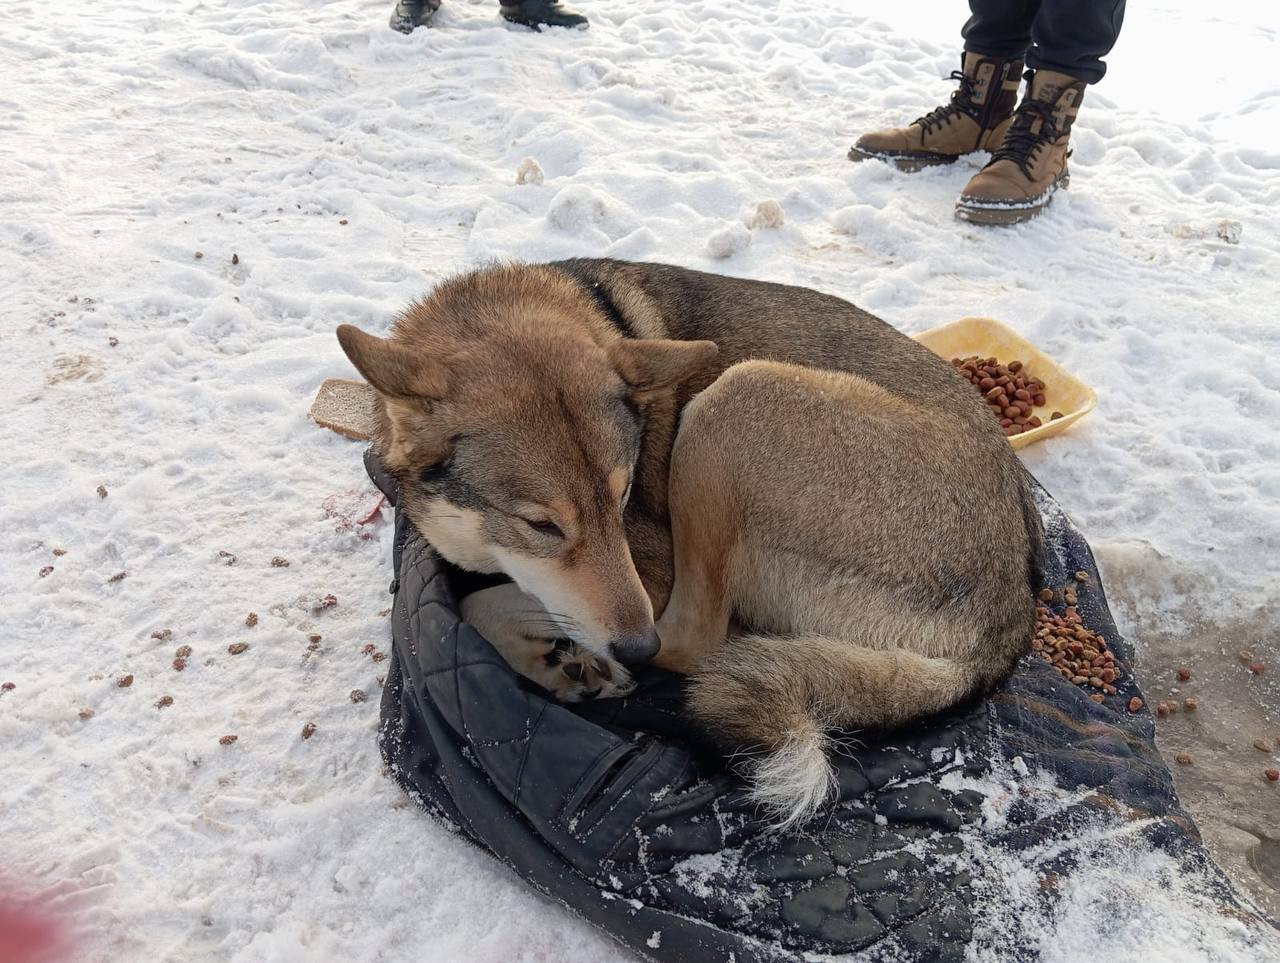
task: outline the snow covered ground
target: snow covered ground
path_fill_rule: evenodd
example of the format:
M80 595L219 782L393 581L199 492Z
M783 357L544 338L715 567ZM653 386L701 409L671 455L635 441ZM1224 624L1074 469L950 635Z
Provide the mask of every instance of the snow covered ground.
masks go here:
M1039 222L1005 231L954 222L953 199L980 159L912 176L843 158L859 130L917 116L945 94L965 5L937 0L876 10L831 0L771 3L584 1L592 30L535 34L499 22L492 0L447 0L437 28L405 38L386 29L389 0L116 0L57 11L35 0L7 0L0 38L0 333L7 400L0 430L0 679L15 687L0 693L0 886L38 895L75 918L83 960L589 960L619 958L620 950L418 812L382 774L374 739L381 664L361 647L387 641L388 524L341 525L369 490L355 445L309 424L304 413L322 378L352 374L332 334L342 321L376 330L443 275L495 256L537 260L580 254L659 260L817 287L846 297L912 333L970 313L1003 318L1098 389L1100 409L1067 436L1027 450L1026 461L1092 538L1126 629L1203 657L1247 722L1280 737L1280 328L1280 88L1267 68L1280 60L1274 8L1261 0L1204 6L1157 0L1132 10L1107 82L1087 95L1074 136L1073 186ZM1228 796L1227 820L1277 832L1280 788L1262 781L1263 755L1245 745L1249 774ZM1165 959L1204 958L1219 924L1194 918L1203 946L1153 932L1148 947ZM782 205L784 225L748 231L743 219L768 198ZM1234 663L1244 645L1272 664L1256 678ZM525 158L537 161L541 183L515 183ZM1125 949L1142 958L1141 927Z

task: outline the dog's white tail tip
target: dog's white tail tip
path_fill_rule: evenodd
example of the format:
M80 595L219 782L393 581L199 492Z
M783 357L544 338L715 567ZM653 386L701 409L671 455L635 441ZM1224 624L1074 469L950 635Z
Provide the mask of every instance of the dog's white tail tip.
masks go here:
M752 769L750 798L774 817L773 828L784 832L803 823L815 815L837 788L835 773L827 757L829 740L821 728L814 726L812 730L789 733L782 745L757 762Z

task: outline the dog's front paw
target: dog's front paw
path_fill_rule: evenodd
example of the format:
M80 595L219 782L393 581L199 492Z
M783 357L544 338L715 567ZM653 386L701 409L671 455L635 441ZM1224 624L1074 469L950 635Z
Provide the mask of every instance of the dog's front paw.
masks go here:
M584 647L565 639L558 639L542 658L548 670L538 681L561 702L574 703L592 699L622 697L635 690L636 685L627 669L614 660L593 653Z

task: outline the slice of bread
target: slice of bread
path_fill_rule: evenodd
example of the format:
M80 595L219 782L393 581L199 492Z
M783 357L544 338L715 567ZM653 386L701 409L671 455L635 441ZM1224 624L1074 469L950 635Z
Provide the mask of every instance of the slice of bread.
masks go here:
M321 386L309 412L310 418L317 424L346 437L357 440L367 440L371 437L374 425L376 392L364 382L345 379L327 379Z

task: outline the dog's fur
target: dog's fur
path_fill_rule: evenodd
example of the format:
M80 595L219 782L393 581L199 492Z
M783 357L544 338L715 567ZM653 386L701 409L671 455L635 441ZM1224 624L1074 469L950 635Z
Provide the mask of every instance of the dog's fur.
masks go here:
M980 396L944 361L874 317L836 298L801 288L727 278L664 265L575 259L550 265L492 267L451 280L398 317L388 341L342 325L338 335L350 359L382 396L374 444L401 485L403 505L418 529L448 560L473 571L507 573L517 585L476 593L463 610L518 669L568 699L628 691L627 671L611 660L644 661L661 641L655 664L692 676L690 709L725 749L755 749L754 792L787 825L810 816L832 792L827 730L896 725L943 710L1002 681L1028 647L1035 626L1032 591L1043 535L1027 477ZM562 661L575 665L573 679L546 672ZM572 651L549 647L557 635L573 640Z

